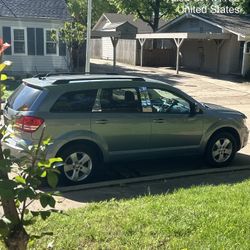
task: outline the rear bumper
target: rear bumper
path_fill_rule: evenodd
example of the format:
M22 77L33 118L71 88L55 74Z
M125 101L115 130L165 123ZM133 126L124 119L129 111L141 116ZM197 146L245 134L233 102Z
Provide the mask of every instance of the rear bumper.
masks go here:
M11 153L12 156L16 158L18 158L22 156L23 156L23 152L24 148L29 146L29 144L25 142L23 143L22 141L23 145L24 146L22 146L16 142L16 141L11 138L9 138L7 139L2 141L2 148L5 149L9 149Z
M12 156L16 158L20 158L20 157L25 155L24 150L25 149L26 149L30 146L31 146L38 143L36 142L35 144L33 141L29 141L21 140L20 139L16 140L17 138L9 138L2 141L2 148L5 149L9 149L11 153ZM47 159L54 157L55 155L52 151L48 145L46 156Z

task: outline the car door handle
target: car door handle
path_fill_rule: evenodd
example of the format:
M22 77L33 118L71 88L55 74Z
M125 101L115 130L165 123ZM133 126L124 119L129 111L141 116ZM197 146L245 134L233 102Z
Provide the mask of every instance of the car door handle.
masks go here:
M156 123L164 123L166 121L163 119L153 119L153 122Z
M95 123L98 124L107 124L108 120L102 119L104 120L96 120Z

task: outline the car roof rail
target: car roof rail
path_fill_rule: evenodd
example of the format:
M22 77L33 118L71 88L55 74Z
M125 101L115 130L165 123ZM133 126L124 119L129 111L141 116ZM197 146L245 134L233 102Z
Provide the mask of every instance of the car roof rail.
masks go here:
M108 77L104 77L98 78L99 77L95 78L79 78L65 79L61 79L57 80L51 84L54 84L52 85L66 84L70 83L72 81L84 81L88 80L92 81L105 80L124 80L137 81L141 81L145 82L145 79L140 77L113 77L115 78Z
M69 75L90 75L82 72L52 72L50 73L39 73L33 76L33 78L41 78L41 79L51 76ZM112 72L107 72L103 73L97 72L99 73L92 73L90 74L101 75L118 75L118 73Z

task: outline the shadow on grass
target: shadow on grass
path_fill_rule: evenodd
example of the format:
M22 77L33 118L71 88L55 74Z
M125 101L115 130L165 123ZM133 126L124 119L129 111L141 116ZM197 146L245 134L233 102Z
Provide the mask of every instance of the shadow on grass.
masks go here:
M129 184L117 186L99 188L76 191L61 194L62 196L68 199L80 202L96 202L114 199L130 199L151 194L152 195L165 194L181 188L189 188L193 186L208 185L232 184L241 182L250 178L250 169L237 170L220 173L203 174L192 176L174 178L170 179ZM204 164L202 159L197 157L181 157L177 158L154 160L114 163L107 165L106 172L101 180L101 181L143 176L147 176L159 174L173 173L194 170L210 168ZM238 154L231 166L243 166L250 165L250 155Z

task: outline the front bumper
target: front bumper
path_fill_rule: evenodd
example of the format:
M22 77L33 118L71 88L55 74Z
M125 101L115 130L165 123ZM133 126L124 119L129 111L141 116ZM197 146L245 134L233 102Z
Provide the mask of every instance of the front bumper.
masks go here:
M249 131L247 127L246 127L242 130L241 135L241 148L245 147L248 143L249 137Z

